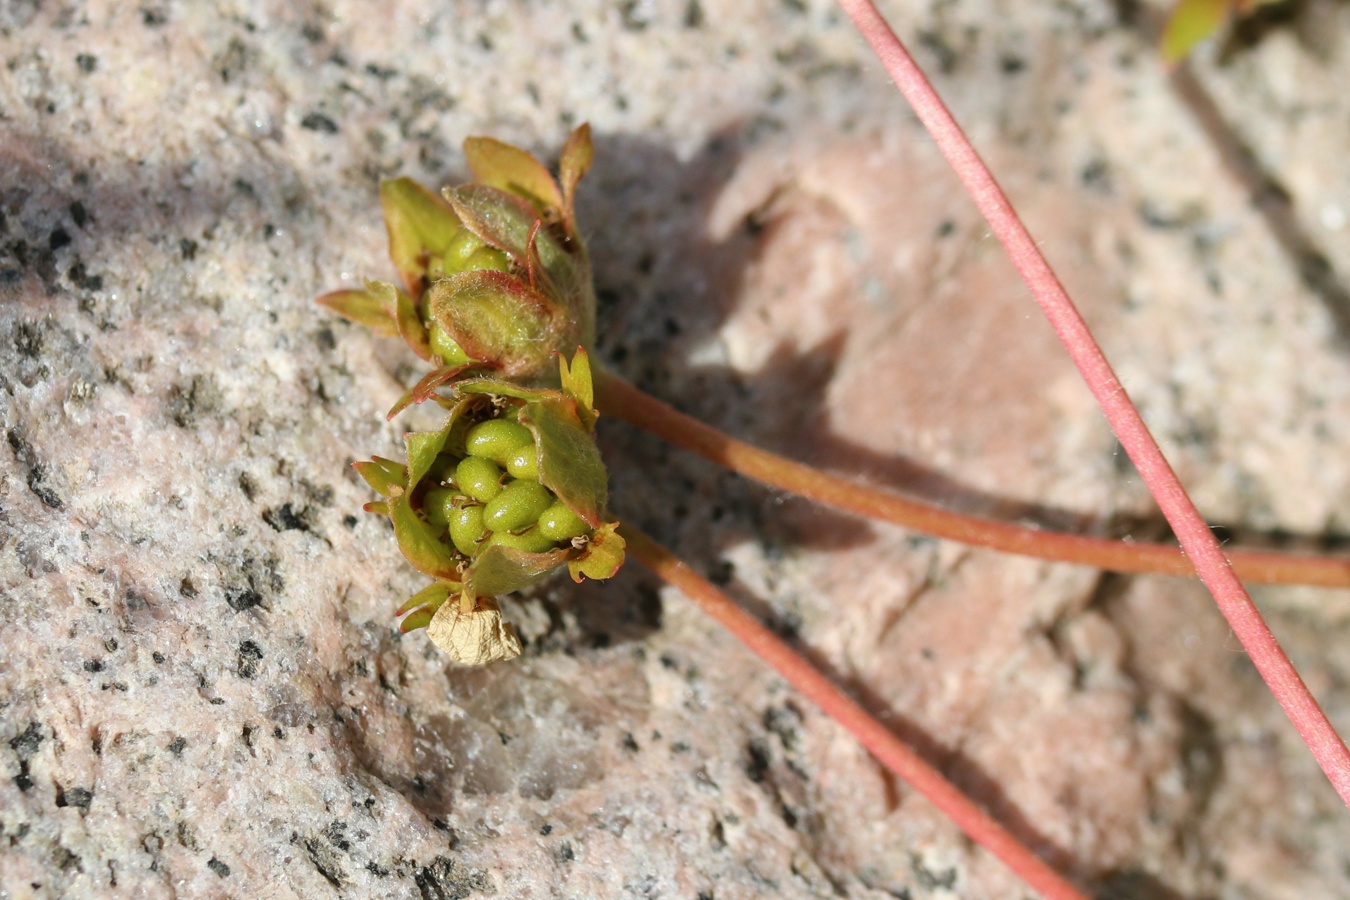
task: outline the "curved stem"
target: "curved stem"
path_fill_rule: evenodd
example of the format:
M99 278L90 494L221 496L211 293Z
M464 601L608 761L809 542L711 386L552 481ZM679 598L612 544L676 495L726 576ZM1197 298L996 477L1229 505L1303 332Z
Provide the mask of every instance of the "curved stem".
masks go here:
M1072 359L1122 445L1154 497L1200 577L1262 677L1346 805L1350 807L1350 753L1274 637L1178 479L1067 293L999 186L927 78L870 0L838 0L933 138L1006 251Z
M804 658L760 622L648 535L631 525L621 525L619 532L627 543L627 552L659 577L682 592L769 665L793 687L854 736L885 767L925 797L976 842L996 856L1031 887L1051 900L1085 900L1085 896L1032 852L964 793Z
M595 371L596 402L599 409L704 458L765 484L853 514L882 521L941 538L1004 552L1120 572L1195 577L1195 568L1180 549L1171 545L1129 542L1051 532L960 513L831 475L740 441L673 408L598 366ZM1229 557L1239 576L1254 582L1350 588L1350 560L1326 557L1297 556L1270 552L1230 550Z

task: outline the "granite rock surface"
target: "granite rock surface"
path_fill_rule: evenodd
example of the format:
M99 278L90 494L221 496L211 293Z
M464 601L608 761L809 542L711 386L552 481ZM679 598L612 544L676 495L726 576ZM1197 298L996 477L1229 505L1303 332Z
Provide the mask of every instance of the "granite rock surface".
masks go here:
M0 612L0 897L999 897L1025 894L1012 876L678 596L631 565L612 584L557 584L507 605L528 646L518 662L473 671L448 665L422 635L400 636L391 611L419 586L349 463L394 454L423 411L386 424L383 413L420 371L412 355L316 308L314 295L389 274L376 195L379 178L400 173L439 185L466 178L459 141L486 133L551 157L577 122L593 124L598 159L580 197L601 299L598 357L628 378L730 432L797 458L972 512L1077 531L1154 538L1164 533L1150 501L996 243L841 14L819 0L530 3L177 2L0 3ZM787 634L1055 865L1104 898L1350 895L1350 819L1200 588L1179 581L1121 576L1003 556L861 522L755 487L606 418L600 425L617 515L651 530ZM1350 272L1350 9L1316 0L1226 46L1204 46L1186 83L1170 82L1144 33L1157 5L973 1L885 7L998 174L1099 336L1203 511L1237 537L1321 549L1350 535L1348 276ZM1256 598L1335 723L1350 731L1350 592L1262 588Z

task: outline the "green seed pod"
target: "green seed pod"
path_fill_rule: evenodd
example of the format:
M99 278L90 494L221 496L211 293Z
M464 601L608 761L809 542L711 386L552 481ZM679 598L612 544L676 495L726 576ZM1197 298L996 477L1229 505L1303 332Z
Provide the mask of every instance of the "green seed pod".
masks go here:
M531 553L544 553L554 548L554 542L542 533L539 528L531 528L519 534L514 534L507 532L494 532L487 540L484 546L503 546Z
M483 506L468 506L452 510L449 518L449 532L451 540L457 549L466 556L473 557L478 551L480 542L487 533L483 520Z
M401 608L405 630L427 628L434 641L460 662L480 664L515 655L519 650L506 647L512 634L494 598L529 587L565 565L574 580L610 578L623 563L625 547L616 522L605 520L606 476L592 434L596 416L588 357L580 347L570 364L559 360L560 390L483 377L456 379L453 398L436 397L449 414L439 430L406 434L407 465L376 457L355 467L382 499L366 505L366 510L390 517L399 548L413 567L437 580Z
M568 541L591 530L587 523L563 503L555 501L538 519L538 529L543 535L556 542Z
M510 482L484 509L484 525L494 532L518 532L535 524L542 513L555 502L554 496L537 481L517 480Z
M466 452L471 456L490 460L502 466L521 448L533 442L533 437L526 427L516 422L498 419L478 423L470 429L466 437Z
M532 443L517 451L506 463L506 470L513 478L537 481L539 477L538 454L536 447Z
M491 460L473 456L469 456L459 462L455 470L454 480L460 491L469 497L482 503L487 503L499 495L502 490L501 480L503 471Z
M426 492L422 499L422 508L429 524L444 529L448 524L451 515L454 511L453 504L455 493L451 488L435 488Z

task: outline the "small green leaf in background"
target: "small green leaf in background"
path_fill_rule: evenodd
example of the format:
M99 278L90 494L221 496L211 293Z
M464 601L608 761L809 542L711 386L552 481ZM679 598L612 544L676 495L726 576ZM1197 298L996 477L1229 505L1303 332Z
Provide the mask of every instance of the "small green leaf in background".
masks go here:
M319 297L316 302L350 321L369 327L380 336L387 337L395 336L399 333L393 309L389 305L385 296L374 293L368 289L351 289L332 292Z
M382 182L380 186L380 196L390 243L390 256L408 293L418 297L423 289L429 259L445 255L461 230L460 223L453 210L441 197L408 178L399 178Z
M472 137L464 141L464 150L468 164L477 181L524 198L535 208L539 216L547 220L561 215L563 199L558 187L549 171L530 153L488 137Z

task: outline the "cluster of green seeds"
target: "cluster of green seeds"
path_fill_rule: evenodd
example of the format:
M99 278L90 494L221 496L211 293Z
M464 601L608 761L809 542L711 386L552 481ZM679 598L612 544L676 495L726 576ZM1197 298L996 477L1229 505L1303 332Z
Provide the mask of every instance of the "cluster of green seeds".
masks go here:
M476 423L464 434L464 454L441 453L429 477L433 484L422 497L421 506L429 524L447 530L451 542L460 553L472 560L489 546L499 545L533 553L545 553L591 532L590 526L538 481L538 454L532 434L525 426L506 417Z

